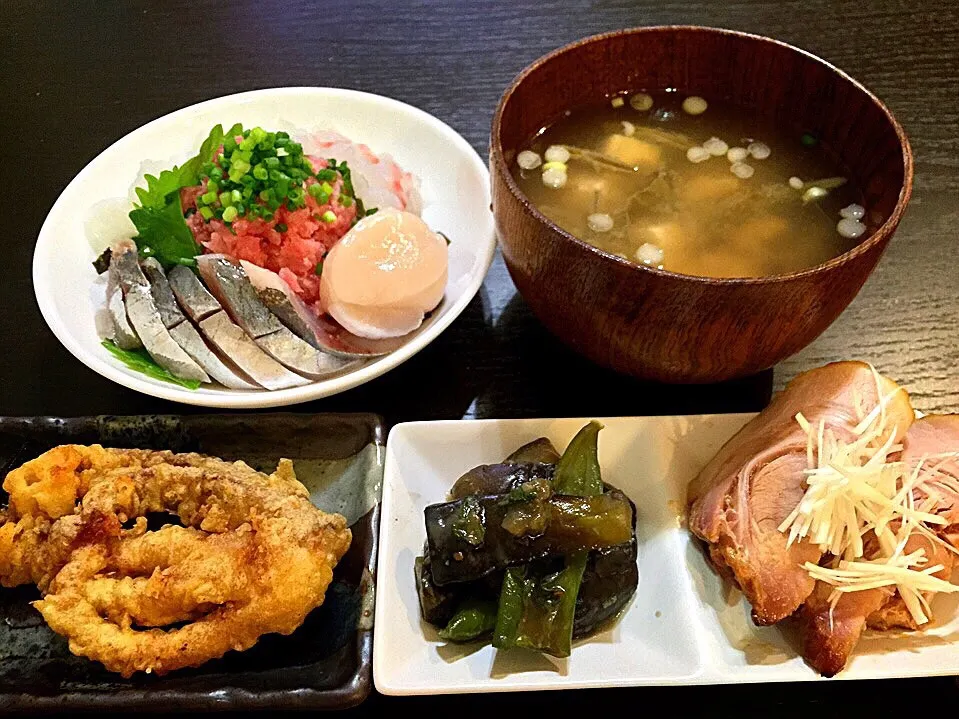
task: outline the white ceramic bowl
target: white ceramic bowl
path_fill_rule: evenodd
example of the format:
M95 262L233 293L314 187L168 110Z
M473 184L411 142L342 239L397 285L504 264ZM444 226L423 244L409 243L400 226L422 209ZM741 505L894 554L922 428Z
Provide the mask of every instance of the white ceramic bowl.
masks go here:
M146 124L108 147L74 178L55 203L42 226L34 254L33 279L38 304L46 322L68 350L90 368L123 386L161 398L201 406L244 408L283 406L321 398L358 386L394 368L430 343L461 313L477 292L491 264L495 245L493 219L490 212L489 177L485 164L464 138L435 117L399 101L375 95L337 88L276 88L231 95L184 108ZM420 178L424 205L423 217L430 226L450 237L448 282L444 302L425 328L398 350L338 376L294 389L243 391L204 387L194 391L144 376L127 368L102 348L96 327L96 315L103 303L103 284L90 263L129 226L125 218L144 173L154 173L190 158L216 123L228 126L236 122L278 130L333 129L379 153L390 153L400 166Z

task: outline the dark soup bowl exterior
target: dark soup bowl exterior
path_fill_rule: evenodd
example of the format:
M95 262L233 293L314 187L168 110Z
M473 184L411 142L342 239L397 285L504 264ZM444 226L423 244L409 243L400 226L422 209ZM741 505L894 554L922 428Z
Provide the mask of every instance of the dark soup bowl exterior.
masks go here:
M494 117L490 145L493 209L504 258L517 288L541 322L568 345L599 364L640 378L669 382L706 383L744 376L766 369L807 345L828 327L854 298L879 260L899 222L912 190L912 154L903 130L885 106L863 86L830 64L804 51L768 38L712 28L673 26L632 29L588 38L546 55L521 73L503 95ZM637 265L580 241L551 222L529 202L510 175L518 154L539 129L557 120L568 110L603 102L615 93L666 88L722 99L788 127L812 133L863 191L868 232L864 241L841 256L806 271L769 277L722 279L689 276Z

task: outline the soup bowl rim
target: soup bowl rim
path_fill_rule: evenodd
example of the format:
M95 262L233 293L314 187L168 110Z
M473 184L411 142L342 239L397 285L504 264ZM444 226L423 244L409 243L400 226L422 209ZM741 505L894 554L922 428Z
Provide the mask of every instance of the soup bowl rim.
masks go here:
M635 271L707 285L724 286L759 285L794 281L828 272L853 260L889 238L901 219L912 193L914 163L910 143L902 126L883 102L859 81L831 63L806 50L767 36L723 28L697 25L658 25L628 28L592 35L562 46L538 58L520 72L503 93L494 113L490 138L490 161L494 171L502 178L511 194L534 219L548 227L552 232L597 256L602 261L611 261ZM656 34L662 32L702 32L731 36L742 40L773 44L799 54L831 71L856 88L880 111L895 133L899 141L903 163L903 179L896 205L880 226L854 247L820 264L795 272L749 277L714 277L687 274L640 264L606 251L579 238L562 228L537 209L518 185L506 161L501 139L503 113L514 92L532 74L544 65L567 53L589 44L602 42L626 35Z

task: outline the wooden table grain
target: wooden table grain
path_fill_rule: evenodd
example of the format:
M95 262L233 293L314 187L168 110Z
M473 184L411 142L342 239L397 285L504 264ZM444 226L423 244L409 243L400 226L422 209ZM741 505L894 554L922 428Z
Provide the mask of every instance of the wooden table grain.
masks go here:
M438 418L631 415L739 411L761 408L773 391L798 372L834 359L863 358L906 385L921 411L959 411L959 14L955 0L784 0L692 1L574 0L277 2L191 0L67 2L7 0L0 8L0 186L5 187L4 271L0 285L0 415L188 412L197 410L139 395L99 377L71 357L44 324L33 297L31 262L36 233L58 193L83 166L110 143L149 120L194 102L243 90L286 85L329 85L382 93L420 107L455 127L485 157L491 113L501 92L516 73L542 53L585 35L629 26L686 23L727 27L772 36L810 50L851 73L885 100L909 133L916 158L916 182L912 203L887 254L856 300L830 329L803 351L760 376L716 386L672 387L638 382L595 368L566 350L541 329L514 288L498 256L478 297L439 340L394 372L340 396L295 407L295 411L374 411L390 422ZM625 690L502 697L395 699L373 696L358 713L385 711L534 711L628 705L633 712L667 701L677 713L738 707L746 714L829 714L839 706L891 708L920 695L934 701L955 699L951 678L904 682L859 683L835 681L816 685Z

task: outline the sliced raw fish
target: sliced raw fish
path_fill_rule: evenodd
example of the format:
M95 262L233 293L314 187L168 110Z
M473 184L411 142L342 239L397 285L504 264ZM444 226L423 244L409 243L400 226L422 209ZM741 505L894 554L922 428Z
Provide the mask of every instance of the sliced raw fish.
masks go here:
M129 322L126 312L126 308L123 302L123 295L116 270L111 266L108 271L106 294L106 307L109 315L112 328L112 338L118 347L125 350L135 350L141 348L142 344Z
M186 320L169 330L170 334L192 359L196 361L211 377L227 388L244 390L259 389L258 385L241 377L239 373L226 365L208 346L191 322Z
M222 310L221 306L190 269L181 264L169 270L168 281L181 308L196 322Z
M124 300L130 321L147 351L155 361L175 376L183 379L210 382L210 378L202 368L191 358L177 342L163 324L148 286L134 285L125 293Z
M200 328L209 341L224 355L230 358L241 369L255 381L269 390L279 390L308 384L309 380L288 370L260 349L246 333L228 317L224 311L217 311L199 322Z
M260 299L277 318L295 334L316 348L340 357L356 359L380 356L390 353L406 342L408 337L379 340L372 340L356 336L339 327L321 320L278 274L241 259L240 264L256 290Z
M125 296L129 289L135 286L149 288L149 283L139 266L139 262L136 245L130 240L124 240L119 242L112 248L110 269L114 271L117 284L120 286Z
M156 362L178 378L206 382L210 381L209 376L180 346L169 333L162 320L152 295L150 285L139 265L136 246L131 240L118 242L113 249L111 259L111 268L122 291L127 318L147 351Z
M141 268L149 282L153 298L165 327L169 329L181 323L186 319L177 302L161 265L156 259L151 257L142 261Z
M211 292L223 305L230 317L252 337L259 346L281 363L298 373L313 379L318 379L343 369L351 362L319 351L289 330L275 317L259 298L243 268L233 263L230 258L220 255L207 255L196 259L199 269Z
M417 180L413 175L405 171L386 153L374 154L367 145L355 142L333 130L321 130L305 137L303 147L306 154L321 158L334 158L341 162L347 162L352 172L352 180L357 198L361 199L367 208L395 208L408 211L417 215L421 213L422 203Z
M153 258L148 258L140 264L150 283L151 294L157 306L161 319L173 338L200 367L216 380L226 387L233 389L257 389L258 387L222 361L207 345L200 334L182 312L175 297L169 281L161 265ZM183 268L194 279L193 273Z
M196 259L201 276L212 294L216 297L230 315L232 319L254 338L270 334L284 327L279 321L259 299L244 270L224 255L205 255Z
M320 379L341 370L351 364L354 360L340 358L317 350L285 327L281 330L255 339L256 344L283 364L298 373L313 379Z

